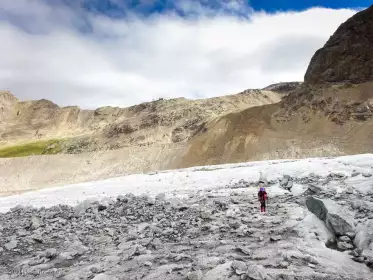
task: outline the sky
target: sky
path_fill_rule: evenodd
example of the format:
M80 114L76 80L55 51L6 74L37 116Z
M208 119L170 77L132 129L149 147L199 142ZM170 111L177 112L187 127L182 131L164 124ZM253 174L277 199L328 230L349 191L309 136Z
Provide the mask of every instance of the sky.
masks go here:
M237 0L36 0L0 0L0 89L9 90L21 100L48 99L62 106L77 105L83 108L94 108L102 106L128 106L161 98L204 98L237 93L249 88L262 88L275 82L302 81L309 62L315 51L323 46L339 25L360 10L369 6L369 1L359 0L321 1L302 0L253 0L247 1Z

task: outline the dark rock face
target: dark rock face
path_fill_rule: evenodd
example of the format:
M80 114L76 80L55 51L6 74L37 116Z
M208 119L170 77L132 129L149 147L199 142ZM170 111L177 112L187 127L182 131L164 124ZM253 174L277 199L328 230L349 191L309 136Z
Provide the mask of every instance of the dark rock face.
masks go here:
M278 83L270 85L262 89L265 90L272 91L280 93L286 94L298 88L302 85L302 82L281 82L283 83Z
M350 232L355 232L354 225L354 221L352 215L345 209L329 200L325 200L319 199L311 196L306 199L306 205L309 211L316 215L320 220L324 221L327 227L334 233L338 236L344 235Z
M312 59L305 75L305 82L309 84L316 84L340 82L345 82L358 83L373 80L373 5L371 7L358 13L342 24L324 46L316 52Z

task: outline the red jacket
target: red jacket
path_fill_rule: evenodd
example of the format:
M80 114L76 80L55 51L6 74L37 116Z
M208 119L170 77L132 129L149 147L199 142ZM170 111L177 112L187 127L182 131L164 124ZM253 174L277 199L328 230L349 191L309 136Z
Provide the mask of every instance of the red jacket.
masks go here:
M258 194L258 200L261 201L266 201L267 199L267 195L266 191L259 191Z

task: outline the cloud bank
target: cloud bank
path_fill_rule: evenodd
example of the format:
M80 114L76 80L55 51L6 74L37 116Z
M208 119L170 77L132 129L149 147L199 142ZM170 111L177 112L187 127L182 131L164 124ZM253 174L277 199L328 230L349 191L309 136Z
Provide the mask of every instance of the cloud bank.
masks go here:
M358 11L347 9L334 10L321 8L315 8L300 12L282 12L271 14L253 11L241 1L233 1L216 9L190 1L177 1L177 9L145 16L129 11L125 17L108 17L101 13L90 12L77 6L57 4L53 1L19 0L2 0L0 11L0 88L9 89L21 100L46 98L60 105L78 105L84 108L93 108L106 105L127 106L161 97L166 98L182 97L191 98L200 98L231 94L250 88L261 88L275 82L302 80L310 59L316 50L321 47L340 24Z

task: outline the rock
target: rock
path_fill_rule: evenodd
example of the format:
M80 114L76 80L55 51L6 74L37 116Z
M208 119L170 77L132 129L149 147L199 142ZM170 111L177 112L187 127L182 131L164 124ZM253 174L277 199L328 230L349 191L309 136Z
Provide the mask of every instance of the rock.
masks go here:
M39 234L34 234L30 236L33 241L37 243L43 243L43 237Z
M365 208L366 206L365 202L360 200L355 200L351 202L351 207L355 210L359 210Z
M240 228L241 224L239 221L230 221L229 223L229 227L233 229L237 229Z
M39 254L40 257L44 257L50 259L52 259L56 257L57 255L57 250L53 248L49 248L51 249L48 249L44 251Z
M31 224L30 228L33 230L38 229L40 227L41 223L41 222L40 218L33 216L31 219Z
M154 264L153 263L149 261L147 261L143 263L145 264L143 265L150 267Z
M231 275L232 273L232 262L226 262L226 263L219 265L215 267L206 273L203 279L204 280L221 280L232 279Z
M151 197L148 197L147 202L148 205L154 205L155 203L155 198Z
M318 186L314 185L312 185L312 184L308 186L308 190L309 190L313 193L318 193L322 191L322 188Z
M236 247L236 250L246 255L250 256L252 255L252 251L247 247L241 246L240 247Z
M127 197L123 195L119 195L117 198L117 201L124 202L124 203L128 202L128 201Z
M364 253L365 255L373 257L373 220L369 220L366 224L359 228L354 240L354 245Z
M373 80L373 52L370 50L373 43L373 35L371 31L373 28L373 6L356 14L343 23L330 38L325 45L314 54L309 65L304 79L306 84L313 84L343 82L361 83L362 82Z
M240 211L239 207L230 207L226 212L226 216L229 218L235 218L240 216Z
M179 254L175 256L174 259L176 262L180 261L184 259L191 259L193 258L189 255L185 254Z
M17 240L12 240L10 241L3 246L8 250L12 250L16 248L18 243Z
M293 181L292 177L288 175L284 175L281 181L280 180L280 184L284 189L291 190L291 189L293 185Z
M299 87L302 83L303 82L280 82L282 83L271 84L271 85L264 88L262 89L265 90L272 91L280 93L288 93Z
M354 192L354 188L353 190L352 186L350 186L344 191L348 194L353 194Z
M279 235L276 236L272 236L270 237L270 241L274 242L279 241L283 238Z
M198 271L189 272L187 276L187 279L190 280L202 280L203 278L203 274L201 270L196 270Z
M363 176L367 178L372 177L372 174L370 173L365 172L361 174L363 175Z
M93 199L89 199L85 200L76 206L75 207L75 214L79 216L84 214L87 210L88 209L93 206L93 204L97 203L97 201Z
M59 258L66 260L71 260L86 253L88 251L89 251L88 247L87 247L83 245L79 242L76 242L69 244L67 251L59 254Z
M228 208L228 202L224 199L216 199L215 198L214 203L218 206L223 210L227 210Z
M343 242L351 243L352 242L350 237L346 236L343 236L339 237L339 240Z
M91 280L117 280L118 278L110 276L104 273L102 273L97 275Z
M306 199L306 205L309 211L316 215L320 220L324 221L327 227L334 233L338 236L344 235L348 232L353 232L355 229L354 224L354 220L352 214L345 209L337 205L331 200L322 200L311 196Z
M114 201L112 199L108 198L104 198L102 199L98 202L98 206L97 207L98 211L103 211L107 209L110 205L114 204Z
M21 229L17 231L17 235L21 237L27 236L29 233L28 231Z
M284 175L280 183L280 185L284 187L285 186L287 185L291 177L288 175Z
M362 173L358 172L353 172L351 175L351 177L356 177L360 175Z
M350 250L354 249L354 246L351 244L346 242L341 241L337 242L337 244L338 249L339 249L343 251Z
M160 193L155 196L155 200L160 201L164 201L166 197L166 194L164 193Z
M364 263L365 262L365 258L361 256L359 257L355 257L352 259L356 262L360 263Z
M362 250L358 248L355 249L350 252L350 254L351 256L358 257L362 255Z
M212 211L208 209L202 209L200 213L200 217L205 220L210 219L212 215Z
M241 275L246 273L248 268L247 269L247 265L244 262L235 260L232 264L232 266L231 266L233 270L234 270L236 274Z
M252 264L248 266L248 268L246 276L247 276L246 279L253 280L257 280L270 279L272 279L268 277L265 272L265 269L254 264Z
M293 187L293 181L289 181L285 188L289 190Z
M188 206L184 204L185 205L182 205L178 206L178 211L184 211L190 208L188 207L190 206Z
M279 266L281 268L288 268L290 265L288 262L284 261L280 263Z

